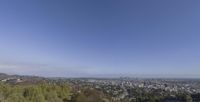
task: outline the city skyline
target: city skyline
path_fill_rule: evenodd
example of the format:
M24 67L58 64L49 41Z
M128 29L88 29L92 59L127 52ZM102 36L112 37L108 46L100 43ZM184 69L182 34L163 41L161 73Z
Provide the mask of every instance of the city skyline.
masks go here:
M130 0L125 1L115 0L102 0L98 1L88 0L84 1L78 0L58 0L30 1L21 0L17 1L0 1L0 72L10 74L35 75L53 77L93 77L106 76L110 77L115 76L139 76L143 77L147 76L160 77L189 77L200 78L200 39L199 41L200 35L200 11L200 1L196 0L192 1L186 0L169 0L165 1L157 0L152 1L144 0L145 1L137 0L134 1Z

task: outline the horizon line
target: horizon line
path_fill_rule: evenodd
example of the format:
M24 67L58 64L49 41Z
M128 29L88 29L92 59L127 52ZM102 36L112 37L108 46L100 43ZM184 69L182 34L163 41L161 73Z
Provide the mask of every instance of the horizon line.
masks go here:
M160 74L136 74L132 75L112 74L96 74L84 76L76 75L78 76L72 75L74 76L47 76L43 75L29 74L20 74L14 73L16 74L12 73L13 74L9 73L4 73L0 72L0 74L12 75L27 76L41 77L48 78L141 78L150 79L148 78L152 79L150 78L155 79L153 78L157 79L161 78L162 79L169 79L167 78L172 79L200 79L200 75L192 75L176 74L164 74L166 75Z

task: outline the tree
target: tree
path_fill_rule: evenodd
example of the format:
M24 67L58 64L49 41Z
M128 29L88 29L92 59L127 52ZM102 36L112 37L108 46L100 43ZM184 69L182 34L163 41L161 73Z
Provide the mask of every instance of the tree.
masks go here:
M186 95L185 98L185 102L193 102L193 100L191 96L190 95Z

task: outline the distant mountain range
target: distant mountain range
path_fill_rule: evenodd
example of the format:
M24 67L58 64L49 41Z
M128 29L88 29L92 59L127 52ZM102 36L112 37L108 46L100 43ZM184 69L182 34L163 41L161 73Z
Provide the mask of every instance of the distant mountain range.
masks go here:
M25 84L32 84L40 82L47 81L48 79L43 77L33 76L18 75L9 75L4 73L0 73L0 81L5 83L18 84L22 83Z

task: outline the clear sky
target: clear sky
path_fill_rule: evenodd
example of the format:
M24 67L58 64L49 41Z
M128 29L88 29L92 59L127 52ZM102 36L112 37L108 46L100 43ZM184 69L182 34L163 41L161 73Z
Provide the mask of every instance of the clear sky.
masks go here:
M200 77L200 0L22 0L0 0L0 72L15 74L37 75L48 76L73 77L104 76L119 76L123 75L128 76L147 76L149 75L158 76L193 77Z

